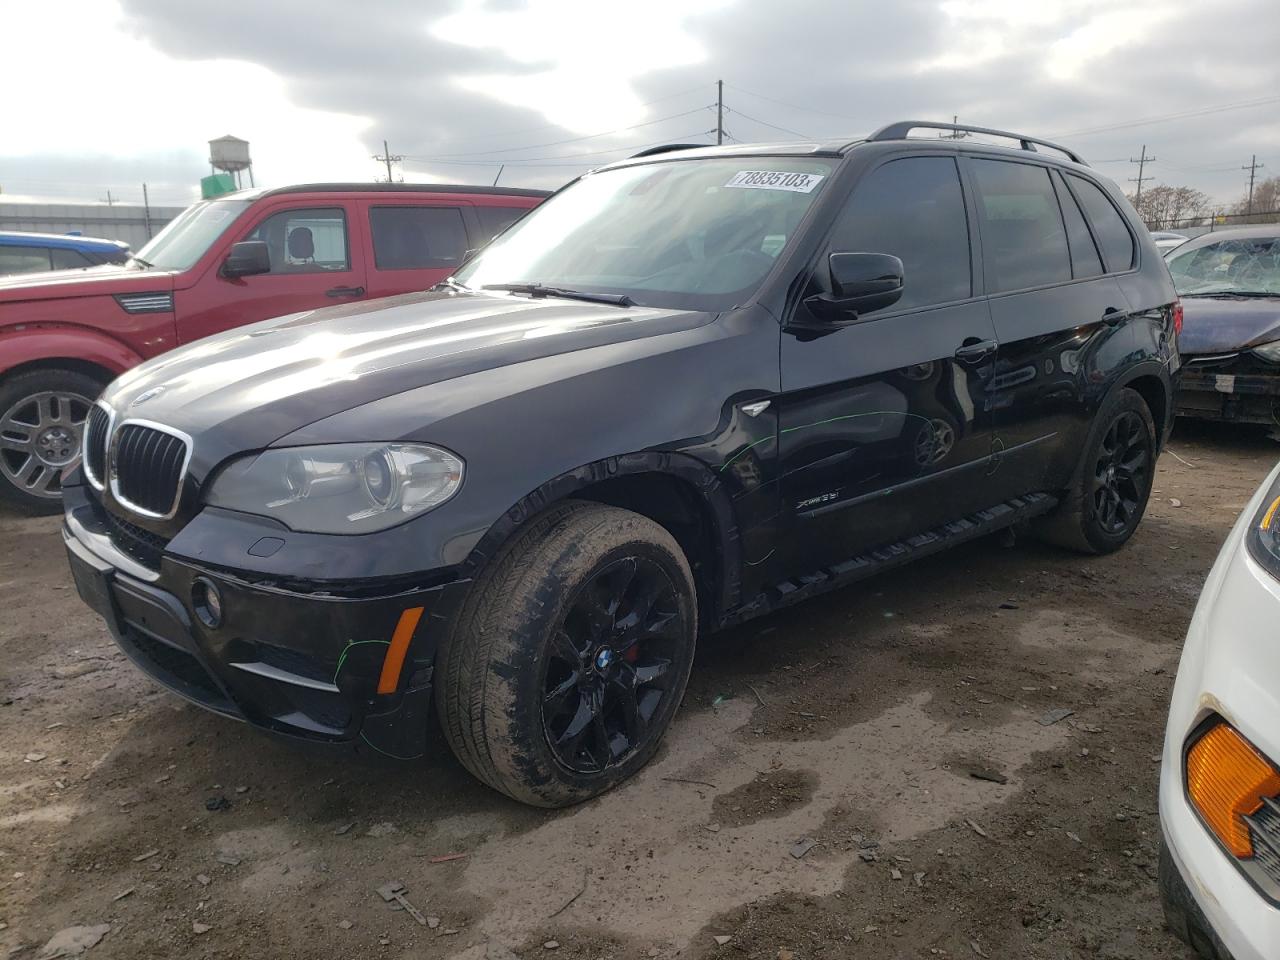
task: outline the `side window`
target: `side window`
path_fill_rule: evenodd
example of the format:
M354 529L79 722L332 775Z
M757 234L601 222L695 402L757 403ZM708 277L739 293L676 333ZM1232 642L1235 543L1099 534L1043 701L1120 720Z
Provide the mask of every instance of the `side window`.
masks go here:
M988 292L996 293L1071 280L1070 260L1064 226L1047 168L1027 163L976 158L971 161L976 185Z
M376 268L380 270L419 269L449 269L459 265L467 249L467 237L461 209L456 207L435 208L410 206L397 207L379 206L370 209L370 221Z
M43 247L27 246L0 246L0 275L16 274L46 271L52 268L48 249Z
M521 217L527 212L527 208L520 208L489 206L476 206L475 211L478 218L481 232L479 240L480 244L488 243L491 239Z
M1073 276L1078 279L1098 276L1105 273L1096 245L1081 211L1074 197L1062 181L1059 174L1053 173L1053 181L1066 227L1071 259Z
M50 248L50 254L54 269L61 269L82 268L92 265L90 260L78 251L64 248Z
M971 267L967 220L956 161L948 157L919 157L891 161L876 169L859 183L835 227L831 247L835 251L888 253L901 259L904 265L904 293L893 309L910 308L959 300L972 296Z
M271 274L290 274L346 270L350 268L345 214L342 208L300 208L278 212L263 221L244 239L266 241L270 252Z
M1108 272L1118 272L1127 270L1133 267L1136 257L1134 240L1122 216L1100 188L1091 182L1080 177L1069 175L1071 185L1079 199L1099 241Z

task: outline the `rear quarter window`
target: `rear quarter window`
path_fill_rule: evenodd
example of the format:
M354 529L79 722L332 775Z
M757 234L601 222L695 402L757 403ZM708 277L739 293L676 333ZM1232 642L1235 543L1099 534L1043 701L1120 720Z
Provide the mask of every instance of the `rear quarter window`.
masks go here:
M1081 204L1101 247L1107 272L1121 272L1132 268L1136 261L1136 245L1124 219L1111 201L1097 185L1083 178L1069 174L1068 179Z

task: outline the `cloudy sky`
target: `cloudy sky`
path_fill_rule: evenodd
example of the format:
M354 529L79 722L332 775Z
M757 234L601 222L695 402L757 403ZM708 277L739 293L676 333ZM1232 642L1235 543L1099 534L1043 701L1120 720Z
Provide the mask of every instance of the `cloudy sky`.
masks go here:
M440 180L550 186L653 142L710 140L716 79L725 80L726 131L739 141L861 135L894 118L943 118L1014 129L1065 141L1117 181L1136 175L1135 157L1146 143L1156 183L1189 184L1227 203L1243 194L1251 155L1266 165L1259 175L1280 175L1280 5L1271 0L590 0L61 0L45 3L5 3L0 88L6 91L0 131L1 195L137 201L146 180L154 203L185 203L198 196L198 178L208 173L206 140L228 133L250 140L258 184L341 179L370 180L386 171L371 159L388 139L406 181Z

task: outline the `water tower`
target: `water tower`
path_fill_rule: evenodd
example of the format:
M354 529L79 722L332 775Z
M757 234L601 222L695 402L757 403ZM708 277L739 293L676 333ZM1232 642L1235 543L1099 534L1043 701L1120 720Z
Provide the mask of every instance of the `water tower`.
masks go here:
M242 171L248 171L251 186L254 186L251 161L248 142L230 135L209 141L209 161L212 169L230 174L235 177L237 186L242 186L241 175Z

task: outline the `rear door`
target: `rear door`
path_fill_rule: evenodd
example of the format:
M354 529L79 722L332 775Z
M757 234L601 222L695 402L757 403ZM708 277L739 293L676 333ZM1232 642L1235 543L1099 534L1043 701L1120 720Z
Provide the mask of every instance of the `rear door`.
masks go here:
M974 193L991 314L1000 348L990 392L993 407L997 460L990 484L1000 500L1025 493L1058 489L1066 484L1088 430L1090 402L1101 390L1100 371L1119 365L1132 346L1126 319L1129 307L1114 277L1107 273L1099 244L1060 172L1033 161L971 156L965 159Z
M370 265L365 279L369 297L381 297L428 289L454 272L475 243L471 235L477 232L473 208L465 201L436 201L417 203L395 200L362 201L361 206L371 245Z
M174 292L179 342L189 342L235 327L278 316L365 298L367 294L363 234L352 203L336 197L319 202L271 205L259 213L235 240L259 240L267 243L272 267L269 273L237 278L223 277L215 266L191 287Z
M991 450L992 426L985 393L996 355L995 331L975 280L969 226L970 212L954 157L934 155L891 158L860 178L835 226L811 284L794 309L803 315L806 297L825 291L827 255L832 251L891 253L904 262L904 295L897 304L820 336L784 331L781 352L782 393L778 402L782 511L792 535L783 537L779 574L789 575L817 568L880 544L892 542L989 504L982 482Z

